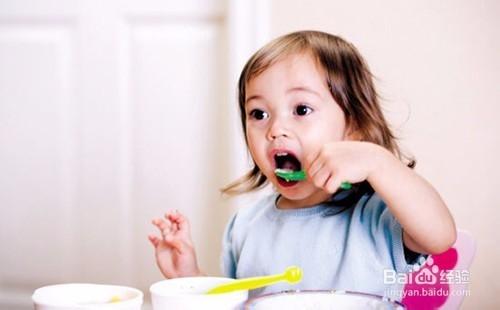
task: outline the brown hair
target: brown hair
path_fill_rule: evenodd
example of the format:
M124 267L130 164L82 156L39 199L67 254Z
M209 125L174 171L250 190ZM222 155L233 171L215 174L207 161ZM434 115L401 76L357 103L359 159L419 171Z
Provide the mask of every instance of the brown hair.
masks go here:
M337 36L317 31L298 31L279 37L270 42L255 53L248 61L244 67L239 79L238 88L238 96L241 120L246 142L246 115L245 111L246 87L250 81L275 63L289 55L300 53L311 53L326 72L325 82L329 88L332 96L345 114L347 128L357 133L361 140L377 144L387 149L400 159L404 157L397 144L396 139L384 118L373 82L373 77L367 65L358 51L352 44ZM264 187L267 183L267 179L254 162L254 167L246 174L222 189L223 193L232 195L243 193ZM416 162L410 158L408 166L413 167Z

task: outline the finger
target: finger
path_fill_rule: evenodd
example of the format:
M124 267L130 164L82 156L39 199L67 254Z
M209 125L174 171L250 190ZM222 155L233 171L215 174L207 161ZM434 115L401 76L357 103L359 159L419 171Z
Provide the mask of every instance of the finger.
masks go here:
M175 221L174 213L175 212L170 210L168 211L164 214L164 218L168 221L171 222Z
M162 219L157 218L152 220L152 224L158 228L158 230L162 231L165 224L164 224Z
M168 224L168 233L170 234L174 233L176 229L175 228L176 225L174 220L171 217L171 212L170 212L166 214L165 215L166 221Z
M185 249L186 248L184 243L179 239L171 235L167 236L164 239L167 244L168 245L178 251L180 255L181 254L184 253Z
M315 153L312 153L306 156L306 159L304 163L304 170L308 171L308 173L311 169L312 164L317 160L319 153L319 152Z
M165 221L162 219L156 219L154 223L158 228L160 231L162 238L165 239L165 237L171 234L172 234L172 225L170 221Z
M190 227L189 226L189 222L187 218L181 213L177 210L174 211L174 212L170 214L169 218L174 224L175 222L175 226L178 231L189 231Z
M165 217L172 221L176 221L177 222L182 215L177 209L176 210L170 211L165 214Z
M324 188L328 193L332 194L336 192L340 186L341 182L341 179L337 176L333 176L332 174L325 184Z
M189 231L190 229L189 220L183 214L176 210L177 219L177 223L179 230L185 231Z
M324 170L325 164L324 160L321 158L317 158L311 165L311 166L307 172L308 176L312 179L315 179L318 174L323 170Z
M327 169L326 168L322 168L315 174L312 180L314 185L319 188L323 188L330 177L331 176L331 172Z
M163 219L157 218L152 220L152 224L156 226L159 230L163 230L164 229L166 224L165 223Z
M149 235L148 238L151 243L155 248L159 245L160 241L161 240L157 237L153 235Z
M162 235L170 233L171 225L170 221L165 221L162 219L157 218L159 219L153 219L153 224L159 229L162 234Z
M169 211L164 215L165 219L170 223L169 229L170 227L170 233L176 233L178 230L177 220L174 214L174 211Z

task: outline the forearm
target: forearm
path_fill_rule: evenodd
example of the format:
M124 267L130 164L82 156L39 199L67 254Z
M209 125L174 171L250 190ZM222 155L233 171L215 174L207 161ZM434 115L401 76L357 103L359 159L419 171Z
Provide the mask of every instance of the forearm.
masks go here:
M406 238L405 243L410 249L419 252L434 254L443 252L454 243L456 236L455 223L447 207L438 193L430 184L411 169L403 164L387 150L381 148L376 153L376 165L368 177L368 182L388 206L391 212L402 226L404 231L410 238Z

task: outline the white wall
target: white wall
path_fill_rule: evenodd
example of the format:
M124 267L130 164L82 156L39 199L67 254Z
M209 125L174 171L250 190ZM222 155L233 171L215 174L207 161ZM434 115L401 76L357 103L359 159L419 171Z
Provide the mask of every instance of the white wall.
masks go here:
M500 303L500 272L496 266L500 258L498 247L499 237L497 226L500 221L500 199L498 195L500 168L498 161L500 154L500 121L498 123L500 90L500 2L495 0L471 1L403 1L391 0L387 1L275 0L272 7L271 33L273 37L295 30L310 29L327 31L341 36L355 44L364 56L376 76L387 114L402 140L403 147L417 157L417 171L425 177L439 190L452 212L459 228L470 231L478 241L478 251L471 270L471 296L465 299L463 309L490 309Z

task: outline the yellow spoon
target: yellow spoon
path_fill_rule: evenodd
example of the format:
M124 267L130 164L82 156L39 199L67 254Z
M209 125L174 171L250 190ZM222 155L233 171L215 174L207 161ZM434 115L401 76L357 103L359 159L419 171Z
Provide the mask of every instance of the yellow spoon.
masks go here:
M284 273L274 275L258 277L254 277L236 280L231 282L220 285L208 291L207 294L213 294L226 293L241 290L249 290L258 288L274 284L278 282L285 281L291 284L295 284L301 281L302 277L302 271L299 267L291 266L286 269Z

